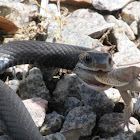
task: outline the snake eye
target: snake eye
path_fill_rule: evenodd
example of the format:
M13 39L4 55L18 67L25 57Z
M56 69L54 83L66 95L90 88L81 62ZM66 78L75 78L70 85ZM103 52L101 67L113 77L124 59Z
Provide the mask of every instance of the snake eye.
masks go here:
M84 61L87 63L91 63L92 61L92 60L91 56L87 55L84 57Z

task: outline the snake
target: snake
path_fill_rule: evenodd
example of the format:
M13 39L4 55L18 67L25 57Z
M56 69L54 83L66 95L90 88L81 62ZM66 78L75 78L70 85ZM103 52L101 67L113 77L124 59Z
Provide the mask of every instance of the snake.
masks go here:
M41 41L37 41L29 40L27 41L15 41L7 43L1 45L0 50L0 72L2 72L8 68L16 65L25 64L36 64L47 67L55 67L62 68L70 70L79 71L75 66L80 65L82 61L82 67L86 69L93 69L93 73L97 73L102 71L105 73L113 69L113 63L111 57L108 53L99 52L88 48L71 45L52 43ZM17 94L1 80L0 81L0 116L6 126L8 135L15 140L43 140L45 139L40 133L25 106ZM95 84L95 90L98 88L103 90L105 88L109 88L110 86L100 83L96 79L92 80L92 85ZM88 84L91 80L85 82Z

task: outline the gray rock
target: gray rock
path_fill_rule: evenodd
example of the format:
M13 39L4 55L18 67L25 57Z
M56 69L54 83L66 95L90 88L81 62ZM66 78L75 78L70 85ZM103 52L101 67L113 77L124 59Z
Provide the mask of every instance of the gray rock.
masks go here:
M41 72L38 68L34 68L32 69L31 69L28 76L26 77L28 78L23 79L20 83L19 93L21 98L24 99L26 99L34 97L40 97L47 100L48 102L50 99L50 95L48 89L47 89L43 80L43 77Z
M16 92L19 90L20 81L15 79L14 81L14 79L12 80L11 80L4 82Z
M123 132L125 133L121 133L116 136L105 139L104 138L98 139L101 140L134 140L134 133L128 132ZM91 139L94 140L96 139ZM137 138L137 140L138 140L138 139Z
M140 1L135 1L130 3L125 7L123 8L122 13L122 19L130 25L131 24L133 23L131 22L138 21L140 20L140 13L139 15L140 11Z
M79 85L81 84L78 79L76 75L74 74L67 74L60 80L59 80L56 86L56 88L52 94L53 94L54 99L55 99L59 102L64 102L64 99L67 97L76 97L77 99L81 99L80 95L79 94L80 90L79 92Z
M40 130L41 134L46 135L57 132L58 131L61 129L64 119L64 117L63 116L58 114L58 113L54 111L54 112L47 114L46 115L45 121L43 125Z
M83 103L81 101L74 97L67 97L69 98L65 98L64 103L64 111L65 109L64 115L67 115L70 110L72 110L72 109L83 105Z
M80 106L82 107L78 107L71 110L66 117L66 119L60 132L64 132L72 129L81 128L81 136L90 136L92 133L92 131L96 123L96 114L93 112L92 111L90 107L86 106Z
M75 31L76 30L70 27L64 27L63 32L63 40L62 42L62 38L58 38L58 43L61 43L73 45L86 47L91 48L93 44L96 44L98 40L96 39L94 39L86 35L85 35L82 33ZM48 26L48 36L46 40L48 42L53 42L55 36L56 36L57 23L56 21L52 23Z
M94 38L100 37L106 30L114 26L115 25L111 23L107 23L104 18L103 16L96 12L92 10L88 9L81 9L74 11L70 16L69 15L67 19L67 23L65 27L66 28L73 29L77 32L87 35L92 36Z
M69 27L64 27L63 32L63 36L64 44L69 44L79 46L81 46L89 48L93 47L91 46L95 44L96 44L98 40L96 39L91 38L91 37L79 32L77 32L74 28L67 26ZM57 41L60 43L62 43L62 40L60 39Z
M49 135L44 137L45 139L46 140L66 140L66 139L63 134L59 133L54 133L56 134L51 134Z
M8 18L13 21L14 21L15 24L19 27L20 27L24 24L29 22L29 14L33 13L37 11L37 6L35 5L26 5L22 3L16 2L10 1L12 2L6 1L0 1L0 16L2 16Z
M107 22L112 23L114 23L116 25L113 27L114 31L113 31L116 38L117 38L117 34L121 35L125 34L130 40L135 40L135 36L133 32L128 24L121 20L116 19L114 16L110 15L106 17Z
M99 10L103 10L112 11L118 10L122 8L127 4L132 1L134 0L122 0L124 1L120 0L114 0L116 1L112 0L93 0L92 3L94 7L95 8Z
M109 99L105 93L106 92L100 92L88 89L87 87L83 86L81 86L80 90L80 94L82 98L84 105L89 106L96 112L98 116L100 116L106 113L111 113L113 110L115 104L114 103L111 99Z
M117 48L119 52L118 52L114 54L114 58L113 58L116 64L129 64L138 62L139 59L140 61L140 52L137 48L137 47L134 42L130 41L128 37L127 36L129 35L125 33L129 30L125 30L125 29L122 24L119 24L123 22L118 20L114 18L116 17L110 16L109 16L106 18L108 22L115 22L116 24L115 28L113 30L113 35L116 41Z
M107 138L118 135L119 134L125 132L123 131L128 131L126 127L125 128L124 130L123 125L123 113L109 113L111 114L106 114L101 117L99 121L99 133L101 137ZM133 124L130 124L129 122L129 127L132 132L136 132L137 125L138 127L139 125L139 124L137 120L135 118L131 117L130 119Z
M61 133L65 136L66 140L72 140L70 139L75 140L79 140L81 133L81 128L75 128L77 129L73 129L66 131L65 131Z

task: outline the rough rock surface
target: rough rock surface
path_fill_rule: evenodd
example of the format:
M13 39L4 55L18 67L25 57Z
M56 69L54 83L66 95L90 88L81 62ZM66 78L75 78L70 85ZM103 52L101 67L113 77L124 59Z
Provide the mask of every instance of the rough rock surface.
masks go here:
M48 102L50 99L50 97L48 89L47 89L43 80L43 77L41 72L38 68L34 68L30 70L29 75L20 82L20 89L19 87L20 92L20 96L23 100L24 99L35 97L40 97L47 100Z
M135 21L139 21L140 19L140 14L139 16L140 10L140 1L135 1L130 3L124 8L123 8L122 12L122 16L123 20L129 24L129 25L133 23Z
M47 104L48 106L48 102L46 100L39 98L33 98L25 100L23 102L29 112L37 127L41 127L45 119L46 111L48 107Z
M140 58L140 52L137 48L136 44L134 42L130 41L126 34L126 31L125 31L123 26L118 23L122 21L120 21L116 19L112 16L109 16L106 18L108 22L113 22L117 23L114 25L116 25L114 29L113 30L113 36L115 37L117 48L119 52L118 52L114 54L114 58L113 58L116 64L129 64L137 62L139 62Z
M124 1L120 0L114 0L116 1L112 0L104 0L106 1L100 0L93 0L92 3L94 7L95 8L99 10L103 10L112 11L118 10L122 8L127 4L132 1L134 0L122 0Z
M64 117L63 116L58 114L58 113L54 111L54 112L47 114L46 115L45 120L43 124L43 125L40 130L41 134L46 135L57 132L58 131L61 129L64 119Z
M91 36L94 38L100 37L106 30L114 26L114 24L110 23L108 23L105 21L103 16L96 12L92 10L88 9L81 9L74 11L69 17L68 15L67 22L67 23L65 27L68 28L74 29L76 31L83 34Z
M81 136L88 136L92 134L92 130L94 127L96 123L96 114L93 112L92 111L90 107L88 106L84 106L82 107L78 107L71 110L66 117L66 119L64 123L60 132L64 132L69 130L78 128L82 128L81 131Z
M122 133L124 133L122 132L127 131L127 130L126 126L124 130L123 127L123 114L121 113L109 113L111 114L106 114L101 117L99 121L99 133L101 137L109 138L108 137L119 135L117 134ZM139 123L135 118L131 117L130 119L133 124L129 124L129 127L132 132L136 132L136 129L139 125Z
M83 103L81 101L74 97L67 97L66 99L65 97L64 104L64 111L65 109L64 115L67 115L70 110L72 110L72 109L83 105Z
M56 88L53 93L53 97L57 99L57 101L61 102L65 100L64 99L68 96L69 97L75 97L79 99L81 99L81 98L79 94L79 85L81 85L81 84L78 80L76 75L74 74L69 74L71 75L66 75L60 80L59 81L57 84Z
M112 137L106 139L102 138L99 140L133 140L134 138L134 133L126 132L125 133L121 133L116 136ZM96 139L91 139L94 140Z
M51 134L47 136L43 137L46 139L44 140L66 140L66 138L60 133L54 133L56 134Z
M106 113L109 113L113 111L114 106L114 102L110 99L107 96L104 92L100 92L94 91L89 89L84 86L81 86L80 90L80 94L82 98L82 100L84 104L84 105L89 106L91 107L93 111L97 113L98 116L100 116Z
M1 8L0 16L2 16L8 18L13 21L14 21L15 24L20 27L24 24L29 22L29 16L27 16L31 13L33 13L37 11L37 6L35 5L27 5L25 6L24 4L17 2L15 2L6 0L4 1L0 1L0 10ZM6 9L6 13L5 10L2 9Z
M105 96L106 94L108 98L112 100L113 100L114 103L120 102L119 101L121 97L120 93L117 89L113 88L108 88L110 89L103 91L105 92Z

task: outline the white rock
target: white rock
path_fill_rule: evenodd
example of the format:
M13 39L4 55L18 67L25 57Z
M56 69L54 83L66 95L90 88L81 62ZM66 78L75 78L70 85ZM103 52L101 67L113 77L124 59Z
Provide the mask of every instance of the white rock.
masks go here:
M125 7L122 11L122 16L123 20L129 24L130 24L135 21L139 21L140 19L140 13L139 15L140 11L140 1L134 1L136 2L132 2Z
M99 10L104 10L111 11L118 10L122 8L128 3L134 0L93 0L92 3L95 8Z

